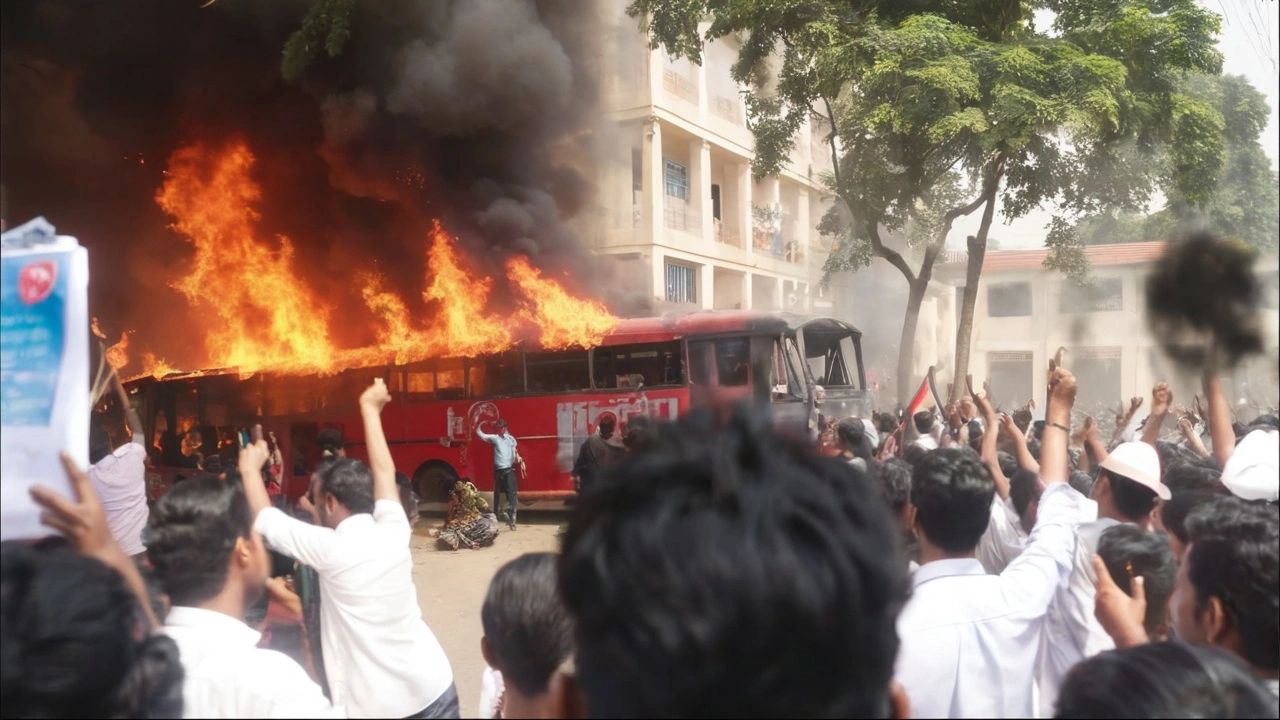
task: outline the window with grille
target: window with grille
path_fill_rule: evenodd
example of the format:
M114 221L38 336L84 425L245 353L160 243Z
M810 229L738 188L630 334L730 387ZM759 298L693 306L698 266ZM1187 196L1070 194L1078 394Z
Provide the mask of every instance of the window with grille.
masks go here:
M689 266L668 262L665 267L666 273L666 298L668 302L687 303L697 303L696 287L697 269Z
M688 177L688 171L687 167L664 157L665 179L665 191L667 195L687 202L689 198Z

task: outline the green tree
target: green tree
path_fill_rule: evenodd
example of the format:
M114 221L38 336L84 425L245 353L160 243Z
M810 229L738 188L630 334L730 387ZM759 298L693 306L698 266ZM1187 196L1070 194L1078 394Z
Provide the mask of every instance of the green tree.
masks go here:
M1151 213L1115 211L1086 215L1073 226L1065 225L1058 230L1061 250L1054 261L1075 266L1082 275L1089 270L1080 250L1088 245L1169 239L1180 227L1203 228L1261 250L1276 249L1280 234L1280 182L1259 142L1270 113L1265 96L1240 76L1189 75L1179 84L1186 95L1209 104L1221 115L1224 140L1221 167L1216 187L1204 202L1197 203L1174 191L1165 197L1163 207ZM1154 174L1168 176L1174 171L1168 154L1152 154L1143 158Z
M341 53L350 38L352 14L356 4L356 0L315 0L301 22L301 27L289 36L283 50L281 69L282 77L291 82L296 81L322 50L332 59Z
M969 255L954 368L956 378L966 374L974 308L983 259L997 204L1006 218L1014 219L1047 202L1070 214L1143 207L1160 176L1126 158L1150 148L1189 148L1169 151L1189 199L1207 194L1202 178L1213 173L1215 130L1204 105L1175 92L1172 81L1187 71L1219 74L1221 59L1213 46L1219 19L1190 0L1051 0L1041 3L1058 12L1053 33L1034 27L1030 3L1017 0L941 0L907 3L871 0L635 0L629 9L659 46L700 63L703 43L735 33L742 45L731 74L748 87L746 103L756 143L755 174L774 175L788 159L797 129L816 113L825 127L834 170L825 180L838 201L819 226L838 240L825 272L860 268L879 256L899 270L910 285L897 372L898 398L905 399L912 389L911 361L919 310L936 261L957 218L982 210L978 232L967 240ZM908 246L905 254L885 245L883 232L904 231Z

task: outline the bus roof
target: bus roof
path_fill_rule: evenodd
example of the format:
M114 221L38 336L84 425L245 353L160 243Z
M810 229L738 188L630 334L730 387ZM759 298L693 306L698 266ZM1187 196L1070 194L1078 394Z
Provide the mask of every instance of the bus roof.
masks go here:
M631 344L665 342L693 335L711 335L741 333L760 334L772 334L803 327L822 332L861 335L857 328L845 322L829 318L811 318L791 313L773 313L757 311L727 310L723 311L693 311L681 313L669 313L655 317L622 319L600 343L601 347ZM158 378L148 376L131 379L126 385L135 387L154 382L179 380L238 374L237 368L210 368L188 372L174 373Z

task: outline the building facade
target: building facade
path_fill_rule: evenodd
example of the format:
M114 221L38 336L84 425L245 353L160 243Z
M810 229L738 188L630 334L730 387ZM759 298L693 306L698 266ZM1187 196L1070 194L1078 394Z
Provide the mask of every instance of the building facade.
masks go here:
M1165 242L1147 242L1086 247L1095 283L1092 291L1082 290L1060 273L1042 268L1048 250L988 252L985 257L976 306L969 367L974 379L989 378L996 402L1007 408L1019 406L1031 398L1044 405L1048 361L1061 346L1067 349L1065 364L1079 380L1078 407L1092 413L1137 395L1150 402L1151 387L1160 380L1172 384L1176 403L1190 405L1194 395L1200 392L1200 379L1174 366L1162 352L1146 323L1145 282L1154 262L1164 254ZM1276 402L1277 375L1277 264L1275 256L1261 258L1255 268L1262 288L1261 308L1265 352L1227 375L1225 385L1235 401L1266 408ZM936 280L953 288L955 301L941 304L955 310L939 315L939 322L955 327L965 280L965 253L958 253L937 271Z
M625 17L622 0L604 0L607 27L601 100L605 123L601 136L597 181L602 216L593 247L623 291L644 298L649 309L748 309L821 313L832 305L816 291L826 253L815 228L829 204L817 177L831 166L821 132L807 126L798 134L793 154L783 173L757 181L752 175L753 141L739 87L729 75L738 52L732 37L707 44L701 65L671 58L662 49L650 49L635 20Z

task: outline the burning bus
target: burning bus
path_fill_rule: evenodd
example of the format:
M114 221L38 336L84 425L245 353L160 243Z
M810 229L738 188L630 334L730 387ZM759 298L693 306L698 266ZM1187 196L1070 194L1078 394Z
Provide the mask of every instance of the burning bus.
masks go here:
M520 497L524 502L556 503L574 494L570 470L581 445L604 417L612 417L620 429L637 414L657 420L672 420L694 408L744 400L768 407L778 428L817 441L832 421L849 416L869 417L872 405L862 361L860 332L850 324L830 318L810 319L734 310L621 320L592 346L550 349L525 341L500 352L360 367L330 374L265 372L243 375L233 368L132 379L127 385L151 440L148 488L153 497L194 470L192 457L220 454L233 463L241 430L257 421L277 437L283 456L284 492L292 499L304 493L319 456L315 438L327 427L343 432L349 456L365 458L357 397L374 378L383 377L395 399L383 412L383 423L397 468L410 477L421 499L442 500L441 487L462 476L484 491L492 491L492 451L474 432L504 418L518 442L528 475L520 480Z

